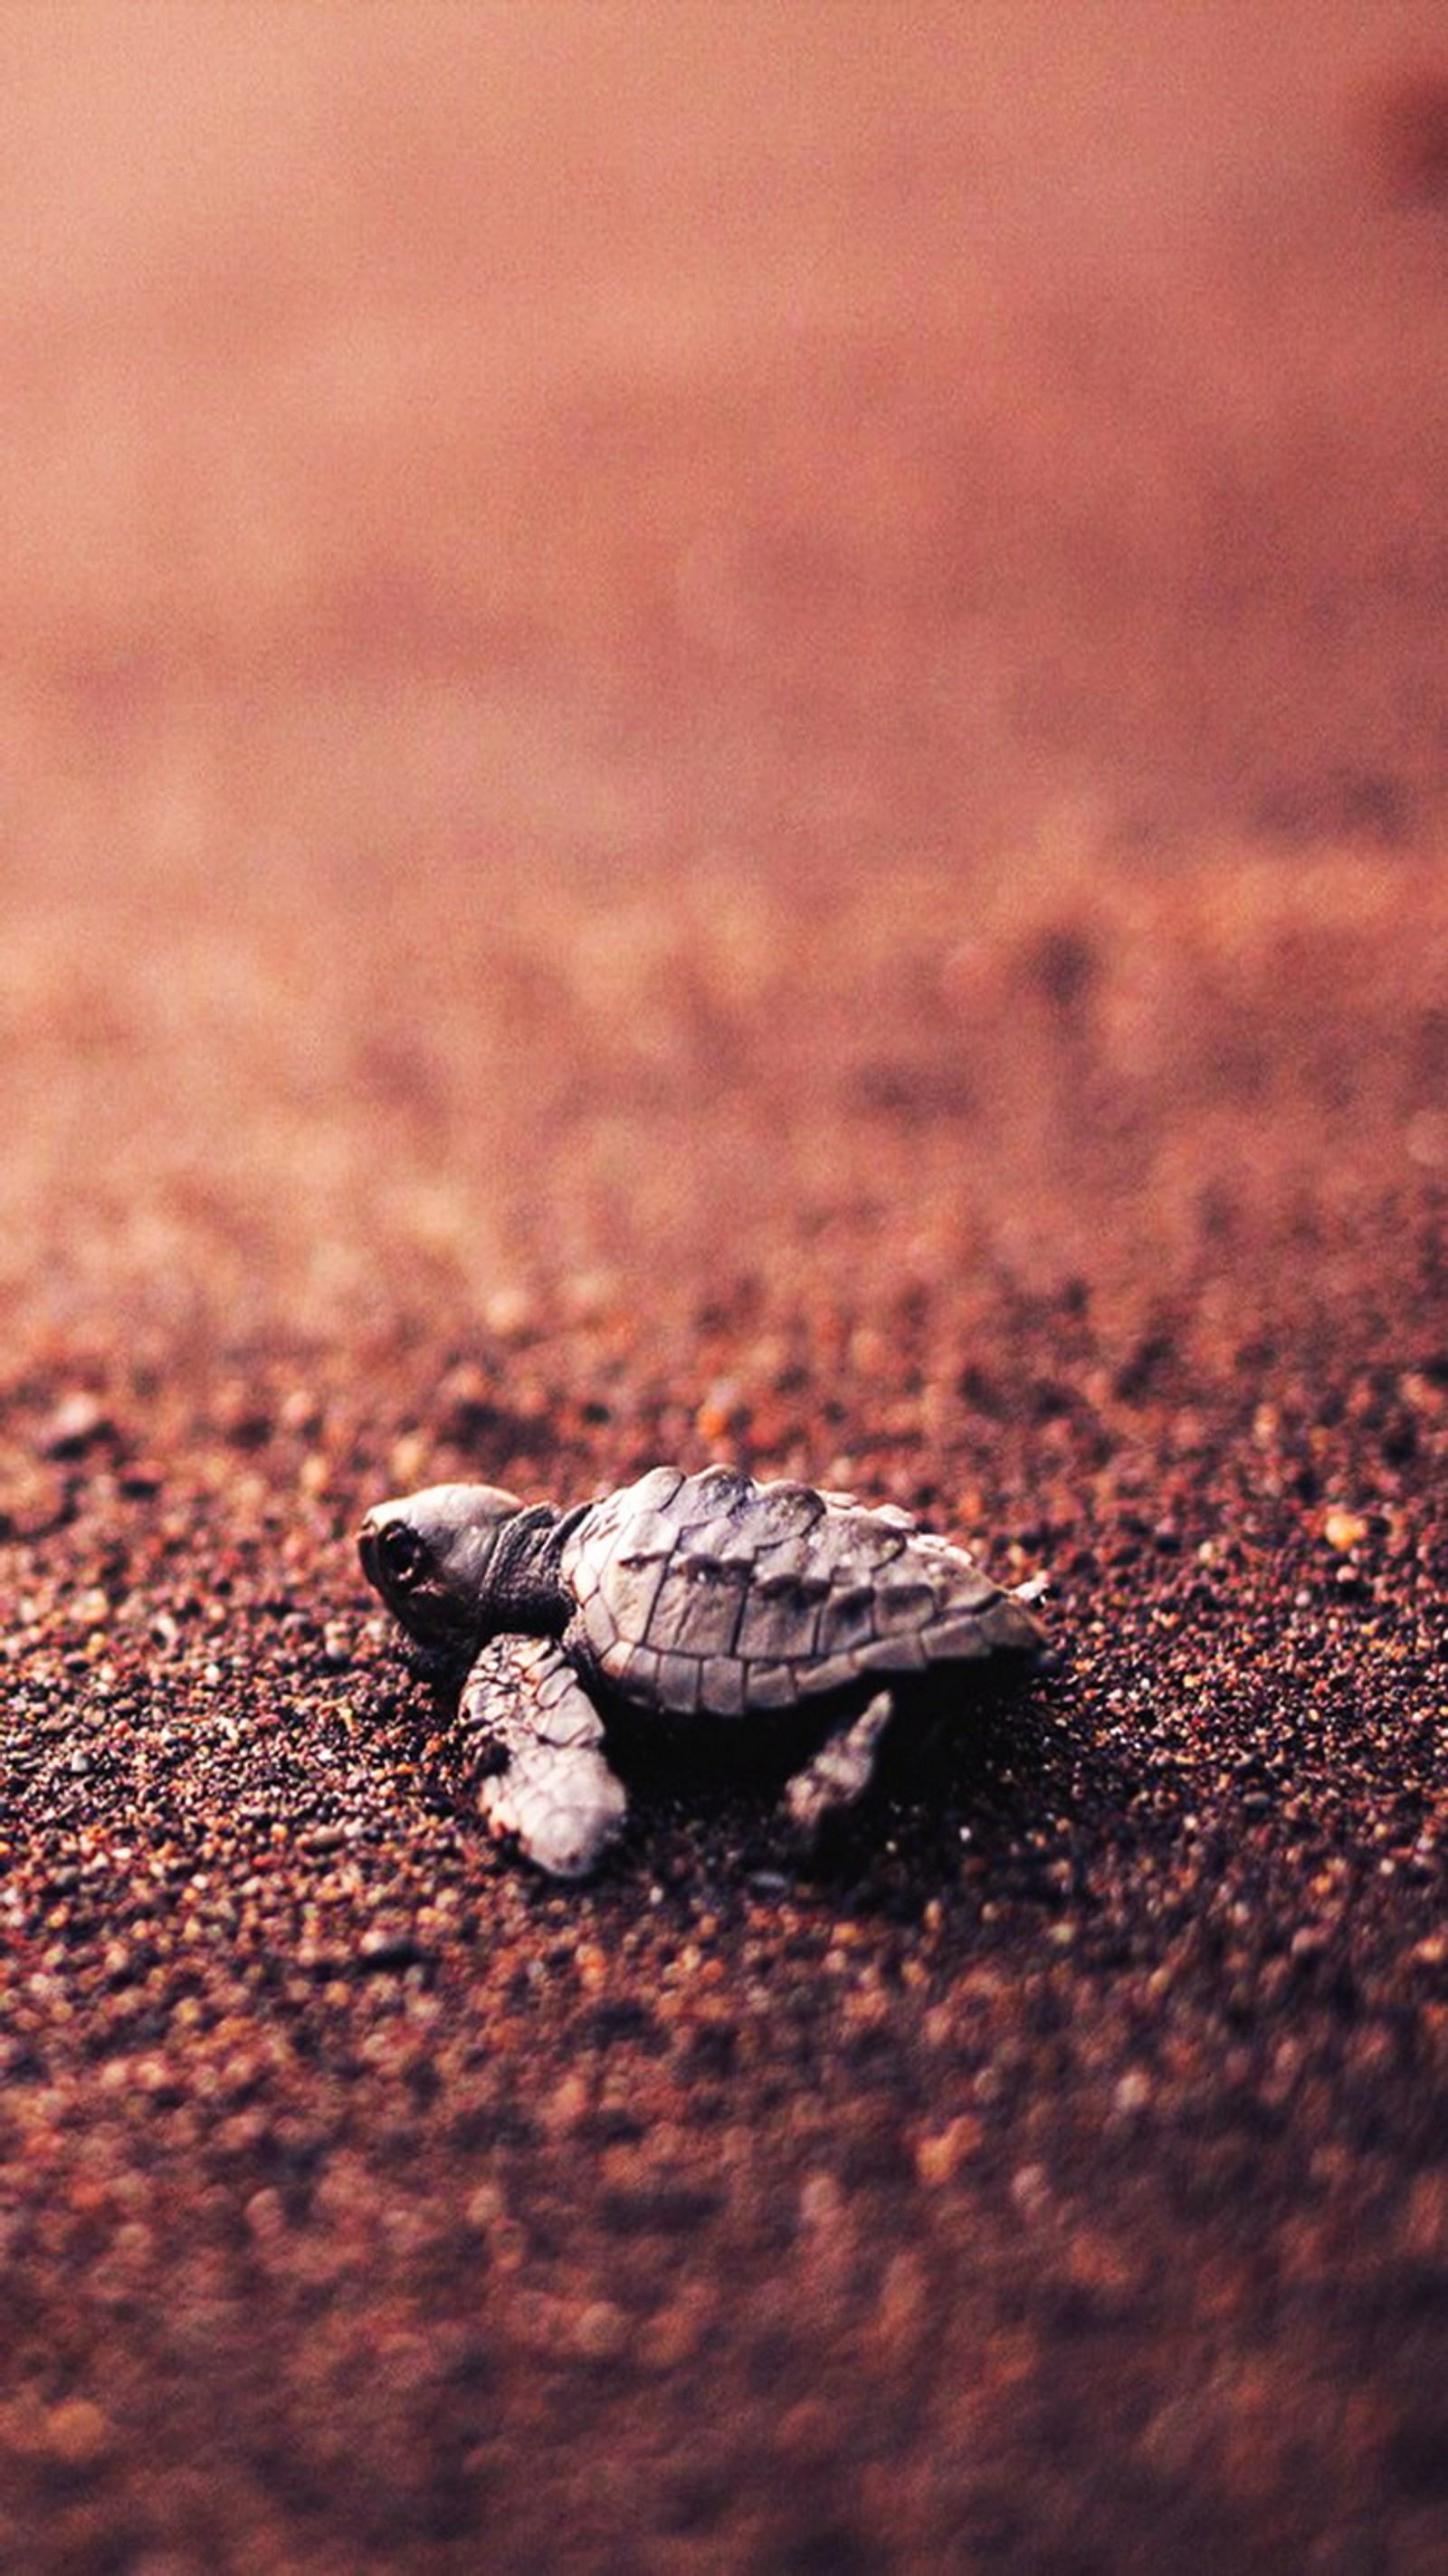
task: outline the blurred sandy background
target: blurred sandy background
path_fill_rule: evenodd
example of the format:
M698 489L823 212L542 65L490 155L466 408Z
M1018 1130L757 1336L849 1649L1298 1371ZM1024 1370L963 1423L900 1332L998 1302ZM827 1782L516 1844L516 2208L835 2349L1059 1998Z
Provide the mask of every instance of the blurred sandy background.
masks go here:
M605 850L789 830L886 854L927 842L980 851L995 826L1081 793L1137 833L1203 820L1287 833L1369 825L1399 836L1442 785L1443 75L1433 8L1105 7L650 6L172 7L9 11L4 34L5 618L14 836L39 843L34 751L59 746L110 794L109 833L174 855L217 838L216 822L327 843L531 831ZM323 767L304 812L285 762ZM192 768L155 748L189 718Z
M382 1238L442 1272L468 1310L502 1281L603 1262L647 1278L680 1224L745 1225L776 1195L786 1233L814 1188L801 1117L875 1155L880 1114L965 1119L971 1158L1050 1149L1060 1123L1031 1032L1092 1013L1107 1084L1157 1099L1194 1021L1141 888L1188 873L1187 940L1242 914L1227 972L1244 1021L1284 985L1283 948L1326 917L1325 978L1351 1016L1364 943L1414 904L1441 840L1448 716L1442 617L1448 573L1448 58L1434 7L788 5L179 6L9 9L0 23L0 812L4 872L0 1039L12 1067L4 1268L12 1297L56 1301L207 1260L330 1316L366 1290ZM1437 1061L1393 1080L1392 1132L1437 1107ZM677 1122L654 1179L638 1174L637 1130Z

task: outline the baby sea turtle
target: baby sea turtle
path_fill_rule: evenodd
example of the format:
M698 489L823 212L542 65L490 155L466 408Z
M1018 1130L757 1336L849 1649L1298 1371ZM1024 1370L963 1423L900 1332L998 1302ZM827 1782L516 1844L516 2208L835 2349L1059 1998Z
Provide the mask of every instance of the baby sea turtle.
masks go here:
M786 1481L761 1483L722 1465L692 1475L660 1466L622 1490L565 1512L486 1485L444 1484L373 1508L358 1535L364 1572L404 1627L423 1645L469 1659L460 1713L485 1750L481 1802L495 1829L513 1834L527 1857L558 1878L586 1875L622 1829L627 1798L607 1755L609 1715L719 1729L754 1721L813 1721L810 1757L786 1787L786 1813L797 1836L810 1841L826 1817L862 1795L902 1685L998 1656L1034 1657L1045 1639L1023 1593L1004 1592L959 1548L920 1529L905 1511Z

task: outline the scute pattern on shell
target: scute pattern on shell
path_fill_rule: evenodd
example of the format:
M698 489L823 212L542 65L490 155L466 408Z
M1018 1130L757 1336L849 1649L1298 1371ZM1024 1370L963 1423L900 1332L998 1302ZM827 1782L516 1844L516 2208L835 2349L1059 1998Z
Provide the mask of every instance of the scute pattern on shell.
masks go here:
M935 1664L983 1659L999 1648L1030 1651L1040 1640L1035 1621L958 1547L920 1531L908 1514L786 1481L759 1484L728 1468L714 1467L692 1477L662 1467L597 1503L564 1543L559 1574L577 1602L583 1641L599 1670L617 1691L638 1705L727 1717L786 1708L882 1674L922 1674Z

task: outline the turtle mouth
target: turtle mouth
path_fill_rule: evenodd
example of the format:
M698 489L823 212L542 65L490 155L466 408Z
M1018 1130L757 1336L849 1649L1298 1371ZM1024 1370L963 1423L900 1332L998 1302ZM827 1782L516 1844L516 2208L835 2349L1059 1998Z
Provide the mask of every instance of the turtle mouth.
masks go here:
M392 1614L411 1630L416 1631L419 1604L416 1595L407 1593L395 1580L389 1570L382 1544L382 1528L374 1516L369 1515L356 1533L356 1543L363 1572L369 1584Z
M414 1645L429 1655L456 1658L473 1643L473 1623L460 1605L452 1601L422 1564L412 1581L401 1581L396 1565L389 1561L388 1536L397 1526L396 1521L370 1513L355 1535L363 1574L390 1614L396 1619Z
M375 1525L369 1516L356 1532L356 1543L364 1575L372 1588L386 1597L381 1575Z
M400 1511L374 1511L368 1514L358 1534L358 1545L365 1573L388 1600L407 1598L424 1585L431 1572L431 1556L425 1542Z

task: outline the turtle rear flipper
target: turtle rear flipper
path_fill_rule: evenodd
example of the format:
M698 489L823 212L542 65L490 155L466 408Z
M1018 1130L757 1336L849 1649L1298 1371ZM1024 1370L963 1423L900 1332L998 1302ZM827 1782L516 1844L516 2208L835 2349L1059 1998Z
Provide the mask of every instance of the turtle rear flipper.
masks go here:
M805 1854L812 1850L829 1822L862 1799L874 1776L879 1743L894 1714L893 1694L887 1689L875 1693L862 1711L847 1725L831 1734L814 1758L787 1783L783 1804L783 1817L793 1842Z
M624 1787L605 1759L601 1716L554 1641L506 1634L489 1642L472 1665L459 1702L462 1723L483 1757L478 1784L479 1804L495 1830L515 1836L524 1855L555 1878L587 1876L621 1832L627 1810Z

